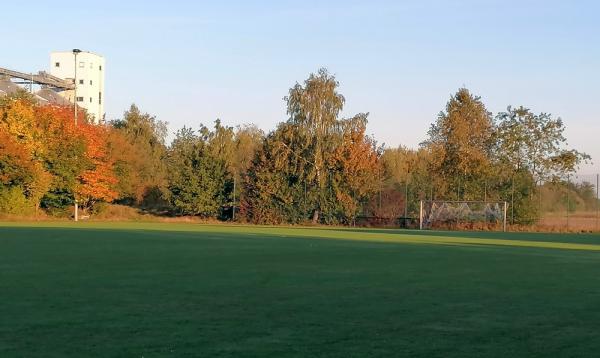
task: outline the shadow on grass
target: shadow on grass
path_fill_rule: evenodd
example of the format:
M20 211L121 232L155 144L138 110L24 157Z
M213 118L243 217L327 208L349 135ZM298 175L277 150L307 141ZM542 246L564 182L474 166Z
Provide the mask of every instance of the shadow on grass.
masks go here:
M241 243L250 243L252 239L272 240L292 239L299 240L311 240L315 242L334 241L340 243L388 245L426 245L511 247L600 251L600 235L587 234L546 234L524 233L480 232L418 231L414 230L337 228L305 227L285 227L222 225L135 223L92 223L83 224L65 223L39 223L28 226L22 223L16 224L0 224L0 238L19 238L32 237L65 240L98 239L141 239L146 240L195 239L237 241Z

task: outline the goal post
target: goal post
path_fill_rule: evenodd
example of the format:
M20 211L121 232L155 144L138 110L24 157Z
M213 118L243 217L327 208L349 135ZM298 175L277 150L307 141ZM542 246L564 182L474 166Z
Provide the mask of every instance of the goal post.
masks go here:
M507 217L508 203L504 201L495 202L483 201L443 201L436 200L432 201L420 201L419 212L419 227L421 230L426 229L433 229L437 228L448 229L495 229L505 231L507 230Z

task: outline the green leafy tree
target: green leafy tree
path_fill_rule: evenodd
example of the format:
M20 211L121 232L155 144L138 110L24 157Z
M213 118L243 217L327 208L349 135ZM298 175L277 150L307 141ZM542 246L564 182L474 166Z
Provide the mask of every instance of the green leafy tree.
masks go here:
M216 217L224 200L224 193L226 173L226 166L223 160L213 156L209 143L209 134L204 126L197 135L193 130L185 127L178 131L168 153L169 183L168 187L170 202L178 213L184 215L195 215L205 217Z
M333 75L329 74L326 69L322 69L316 74L311 74L303 85L297 84L289 90L289 95L285 99L287 103L287 111L290 116L289 123L296 129L295 142L301 141L298 158L310 165L301 165L304 170L304 180L314 193L310 195L313 207L313 222L317 222L322 209L327 206L327 185L330 174L327 167L327 158L339 143L340 138L339 133L340 122L338 117L343 108L345 101L344 97L337 92L338 82Z
M244 193L241 199L241 213L248 221L261 224L298 223L303 221L306 207L306 187L300 177L302 170L297 167L303 168L303 162L296 156L290 154L289 144L294 136L294 127L288 123L281 123L276 130L267 135L250 166L244 181Z
M512 222L519 224L530 224L536 221L541 214L541 210L547 210L552 205L545 205L542 200L542 185L551 181L560 181L576 171L579 164L589 159L588 155L566 147L566 139L563 134L565 129L563 121L546 113L534 114L528 109L521 106L517 108L508 107L507 111L499 113L497 117L496 137L497 177L504 178L505 184L501 185L504 196L511 204L510 214Z
M554 118L549 114L545 113L535 114L528 109L521 106L517 108L508 107L506 112L502 112L497 115L497 141L499 148L499 156L516 170L525 169L530 171L538 185L545 181L564 177L575 172L579 164L590 159L589 155L573 149L567 149L564 134L565 127L563 121L559 118Z

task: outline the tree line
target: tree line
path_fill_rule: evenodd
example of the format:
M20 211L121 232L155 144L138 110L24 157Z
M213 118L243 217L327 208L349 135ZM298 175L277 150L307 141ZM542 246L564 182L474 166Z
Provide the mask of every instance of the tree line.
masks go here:
M369 113L360 113L347 118L341 116L345 101L336 78L323 68L291 88L285 98L288 118L267 134L254 125L225 126L218 120L212 125L178 129L172 142L167 144L167 124L133 105L118 119L102 125L93 125L88 120L75 126L70 107L39 105L24 91L0 99L0 213L31 215L41 211L51 215L68 216L76 199L87 212L99 211L108 203L118 203L165 215L184 215L237 220L263 224L297 223L350 224L363 213L384 217L399 217L413 214L417 200L481 200L510 202L515 222L530 223L540 215L535 196L545 184L563 180L590 156L566 146L563 121L546 113L537 114L524 107L508 107L506 111L494 115L488 111L479 97L462 88L453 95L430 127L425 141L417 148L386 148L366 133Z

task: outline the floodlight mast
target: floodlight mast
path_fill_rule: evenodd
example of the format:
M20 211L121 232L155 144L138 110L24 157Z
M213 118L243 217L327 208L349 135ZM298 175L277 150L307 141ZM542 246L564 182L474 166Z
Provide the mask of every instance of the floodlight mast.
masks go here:
M77 48L72 50L74 57L74 121L75 127L77 127L78 121L77 88L77 66L78 68L77 59L77 55L83 51ZM76 196L74 199L74 221L77 222L78 220L78 202Z
M72 52L74 56L74 121L76 126L78 124L78 120L77 99L77 55L82 52L80 49L73 49Z

